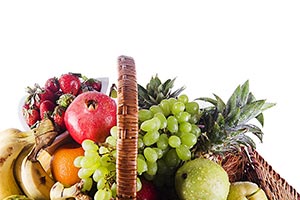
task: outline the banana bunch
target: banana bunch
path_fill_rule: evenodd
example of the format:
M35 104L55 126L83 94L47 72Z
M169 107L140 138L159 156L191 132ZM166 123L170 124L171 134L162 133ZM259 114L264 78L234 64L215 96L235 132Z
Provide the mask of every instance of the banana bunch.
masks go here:
M12 199L25 196L28 199L41 200L46 199L50 199L50 191L55 182L52 178L49 173L47 173L39 160L35 157L39 151L41 148L37 146L39 144L37 135L43 135L54 130L51 122L47 121L39 127L26 132L19 131L21 130L11 128L0 132L0 199Z

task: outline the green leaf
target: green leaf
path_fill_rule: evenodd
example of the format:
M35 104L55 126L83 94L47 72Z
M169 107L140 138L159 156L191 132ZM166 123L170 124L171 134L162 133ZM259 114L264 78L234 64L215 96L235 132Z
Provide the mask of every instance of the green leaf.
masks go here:
M240 117L238 124L243 124L254 118L262 112L261 109L265 102L265 100L257 100L245 105L245 106L241 108L241 112Z
M226 107L225 103L223 101L220 97L215 94L213 94L217 101L216 105L215 105L218 111L222 113L223 113Z
M256 148L256 144L252 138L244 134L239 135L237 138L235 138L239 144L245 145L246 146L250 146L254 149Z
M270 103L266 102L261 109L263 111L264 111L276 105L276 103Z
M225 120L227 122L225 123L229 125L227 126L233 127L231 126L237 125L240 117L241 111L239 107L237 107L233 113L233 111L229 113L229 115L227 116Z
M248 104L256 100L256 99L252 93L251 91L248 95L247 102L246 104Z
M217 106L217 100L207 97L199 97L201 98L197 98L194 100L198 100L207 102L213 104L215 106Z
M247 80L241 87L241 91L240 100L241 106L244 106L247 102L248 97L249 93L249 80Z
M262 126L264 126L264 118L263 113L261 113L255 117L261 125Z
M225 115L226 116L234 115L234 113L237 107L237 94L235 91L229 99L226 105L225 112L224 116Z

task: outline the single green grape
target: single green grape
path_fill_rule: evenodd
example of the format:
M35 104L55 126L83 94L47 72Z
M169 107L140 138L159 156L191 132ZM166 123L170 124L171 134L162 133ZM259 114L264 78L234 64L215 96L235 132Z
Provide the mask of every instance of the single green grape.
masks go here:
M178 122L175 116L170 115L167 119L167 129L172 133L176 133L178 130Z
M170 98L166 100L169 102L169 106L170 110L170 112L175 102L177 102L177 99L173 97Z
M90 177L94 172L94 169L86 168L80 168L78 172L78 177L81 179L86 179Z
M143 142L146 146L150 146L158 141L160 134L158 131L149 131L151 132L147 132L143 137Z
M180 145L180 146L176 148L176 152L178 156L181 160L186 161L191 159L191 152L187 146L183 144Z
M160 121L160 129L163 129L167 127L167 120L164 114L162 113L156 113L154 116L158 118Z
M197 125L193 124L192 125L191 133L193 134L198 138L200 136L201 132L201 130Z
M105 178L106 177L102 177L98 180L97 184L97 188L98 190L103 189L105 188L107 181Z
M186 111L192 115L194 115L198 113L199 111L199 104L197 102L191 101L193 102L189 102L185 104Z
M89 177L87 178L82 179L83 182L82 191L90 191L91 190L93 185L93 181L92 178Z
M170 113L170 105L169 100L165 99L163 99L160 103L159 105L162 110L163 114L166 116L168 116Z
M181 140L182 144L186 145L188 148L192 148L197 142L197 138L194 134L190 133L183 133L181 136Z
M80 168L81 168L81 161L84 156L79 156L75 158L73 163L75 167Z
M188 97L186 94L182 94L180 95L179 95L177 99L179 99L177 100L185 104L189 102L189 98Z
M175 135L173 135L169 137L168 142L170 146L174 148L178 147L181 143L181 139L177 136Z
M156 175L158 169L157 162L151 162L147 161L147 164L148 168L146 172L150 175L154 175L152 176Z
M162 158L163 154L163 150L159 148L155 147L153 149L155 150L158 156L158 159Z
M185 110L185 106L183 102L178 101L174 103L171 109L171 112L175 115L176 115L180 112L184 111Z
M110 200L112 197L112 191L110 189L106 188L105 189L101 189L96 192L94 196L94 200Z
M183 133L187 133L191 132L192 128L192 125L188 122L183 122L179 124L179 131Z
M142 189L142 185L141 181L139 177L137 177L137 181L136 182L137 184L136 188L137 192L141 190ZM115 183L115 185L116 185L116 184Z
M109 153L109 149L108 148L104 146L100 146L99 149L99 154L101 155Z
M83 168L93 168L91 167L99 163L100 155L99 157L99 153L98 155L97 153L98 157L94 159L92 156L85 156L81 159L80 166Z
M156 144L158 148L162 150L167 149L168 145L168 138L167 134L161 134L159 137L159 138Z
M113 126L110 130L110 135L114 137L116 140L118 136L117 137L118 133L118 129L117 126Z
M158 105L152 105L149 109L153 114L161 112L159 113L163 113L163 112L160 106Z
M100 162L99 160L100 165L105 167L109 166L112 161L111 158L112 157L108 154L104 154L106 155L102 155L100 158Z
M149 111L151 110L145 109L140 109L138 112L138 117L139 121L143 122L152 118L153 116L153 112Z
M109 174L109 170L105 167L101 166L99 166L94 172L92 176L92 177L95 182L97 182L102 178L108 175Z
M115 182L111 185L111 189L110 187L112 193L112 197L115 198L116 198L117 190L117 184ZM137 177L137 179L138 179L138 178ZM138 191L138 190L137 189L137 191Z
M181 112L179 112L176 116L177 119L179 123L186 122L188 122L190 120L191 116L191 114L187 112L183 111Z
M144 147L143 137L141 138L140 136L138 139L138 148L140 149Z
M147 120L143 122L142 123L140 126L141 129L146 132L151 131L155 131L159 130L160 126L160 121L157 117L153 117L152 119Z
M148 170L148 166L146 161L143 159L139 157L137 159L137 171L139 175L140 175Z
M89 139L85 139L84 141L83 139L82 145L81 143L83 149L86 151L98 151L98 145L93 141Z
M152 162L156 162L156 161L158 158L158 156L156 152L153 148L150 147L146 147L144 150L144 157L145 157L147 161Z
M113 147L117 147L116 146L117 141L115 137L111 136L108 136L106 139L106 143L107 143L113 146Z

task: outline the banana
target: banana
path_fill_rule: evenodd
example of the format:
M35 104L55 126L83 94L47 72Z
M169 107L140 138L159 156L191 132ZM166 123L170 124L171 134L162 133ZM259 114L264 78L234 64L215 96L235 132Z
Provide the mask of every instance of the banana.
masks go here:
M35 139L33 131L23 132L17 129L11 128L0 132L0 178L0 199L3 199L9 196L19 194L23 194L14 177L14 169L13 171L15 161L18 156L28 144L35 144Z
M24 195L13 195L9 196L2 200L34 200L30 198L29 198Z
M91 200L92 198L86 194L84 194L81 190L83 186L83 182L82 181L80 182L75 184L70 187L65 187L62 183L58 182L55 183L52 187L50 193L50 199L53 200L64 200L68 199L83 200Z
M50 199L50 191L55 182L52 178L45 170L41 164L39 160L35 161L30 160L29 157L30 153L35 149L33 147L30 152L24 152L24 156L20 166L15 173L19 181L18 182L24 193L30 198L37 200L43 200ZM19 158L22 159L22 156Z

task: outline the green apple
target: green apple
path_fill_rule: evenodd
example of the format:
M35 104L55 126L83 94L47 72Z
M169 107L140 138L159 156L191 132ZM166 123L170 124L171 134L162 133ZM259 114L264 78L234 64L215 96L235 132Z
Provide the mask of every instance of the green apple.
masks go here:
M175 185L176 191L178 195L181 200L226 200L229 192L230 184L227 172L218 164L208 159L202 158L197 158L183 164L177 171L175 177Z
M239 181L231 184L229 193L228 198L227 200L268 200L268 199L264 191L255 183L248 181Z

